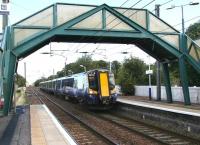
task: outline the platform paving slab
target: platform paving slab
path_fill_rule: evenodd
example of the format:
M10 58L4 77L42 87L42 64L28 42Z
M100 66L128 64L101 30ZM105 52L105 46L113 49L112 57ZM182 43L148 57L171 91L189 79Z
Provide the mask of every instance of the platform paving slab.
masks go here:
M65 132L62 127L57 120L53 115L48 109L45 105L31 105L30 107L31 133L31 144L34 145L63 145L76 144L70 136L70 135Z
M18 106L16 110L16 113L9 114L9 115L0 119L1 124L0 125L0 145L29 145L31 144L30 129L30 114L29 107L28 105L26 106Z

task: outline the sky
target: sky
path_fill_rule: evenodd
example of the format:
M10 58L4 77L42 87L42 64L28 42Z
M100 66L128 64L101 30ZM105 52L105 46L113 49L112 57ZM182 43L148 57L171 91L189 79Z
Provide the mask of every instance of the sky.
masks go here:
M125 58L129 58L130 56L137 57L143 60L147 63L153 63L156 61L152 58L149 58L148 55L133 45L104 44L98 44L60 43L55 42L45 46L36 52L25 58L19 61L18 69L18 73L24 77L24 63L26 63L27 73L27 79L30 84L36 80L42 77L47 77L60 70L64 67L65 61L67 64L76 61L77 58L82 56L83 54L78 53L74 53L76 48L81 48L81 51L91 51L98 47L98 51L91 57L96 60L102 59L108 61L118 60L118 61L122 62ZM59 2L70 3L83 4L100 5L104 3L110 6L114 6L118 7L127 1L123 7L131 7L138 0L62 0L58 1L54 0L36 0L32 1L22 0L10 0L10 5L9 26L32 14L54 3ZM172 5L177 6L187 4L191 1L187 0L171 0L170 2L162 6L160 10L160 17L166 22L173 26L181 23L181 9L180 7L170 10L165 10ZM196 22L200 19L200 5L195 6L184 6L184 12L185 26L186 28L190 25ZM156 0L145 8L153 12L155 4L163 4L169 0ZM64 52L55 51L53 56L41 54L41 53L50 51L50 46L52 50L64 49L69 50ZM142 8L152 0L143 0L133 8ZM177 30L181 30L181 24L175 27ZM129 52L126 55L122 54L123 51ZM193 2L200 2L200 0L197 0ZM102 55L97 55L100 53Z

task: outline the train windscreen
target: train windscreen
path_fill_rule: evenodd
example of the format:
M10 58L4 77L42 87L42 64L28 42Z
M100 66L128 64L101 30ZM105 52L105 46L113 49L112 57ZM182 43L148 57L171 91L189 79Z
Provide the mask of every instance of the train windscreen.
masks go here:
M97 91L98 91L98 85L97 74L94 72L92 72L88 74L89 88L94 90Z
M109 76L110 90L114 89L115 87L115 83L114 74L110 73Z

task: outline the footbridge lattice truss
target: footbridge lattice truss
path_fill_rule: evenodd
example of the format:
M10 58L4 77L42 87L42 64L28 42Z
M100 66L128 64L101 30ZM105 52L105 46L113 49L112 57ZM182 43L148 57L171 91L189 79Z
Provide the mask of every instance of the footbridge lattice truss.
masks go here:
M181 33L147 10L143 9L139 9L112 7L105 4L99 6L89 5L80 5L74 4L56 3L28 17L13 25L7 27L4 34L0 52L1 76L1 87L2 85L1 94L3 94L5 101L4 113L7 114L11 105L13 93L13 89L14 73L16 72L18 60L27 56L52 41L61 42L72 42L111 43L130 44L134 44L147 53L162 63L165 81L166 91L168 98L168 102L172 102L172 96L169 76L168 63L173 60L178 60L179 63L180 77L182 84L185 104L190 104L187 76L185 64L186 60L190 64L200 73L200 48L194 41L184 34Z

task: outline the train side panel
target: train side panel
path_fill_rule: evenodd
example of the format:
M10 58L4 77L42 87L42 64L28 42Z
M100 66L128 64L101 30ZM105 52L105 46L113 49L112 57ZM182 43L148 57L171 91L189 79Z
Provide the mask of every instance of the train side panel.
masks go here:
M45 91L51 93L53 93L57 95L61 95L67 97L65 98L70 98L75 100L81 103L83 103L95 106L95 105L100 106L107 105L107 106L115 103L116 101L117 95L115 89L114 75L107 70L92 70L94 71L89 71L86 73L82 73L73 75L68 77L64 77L44 82L40 83L40 88Z

